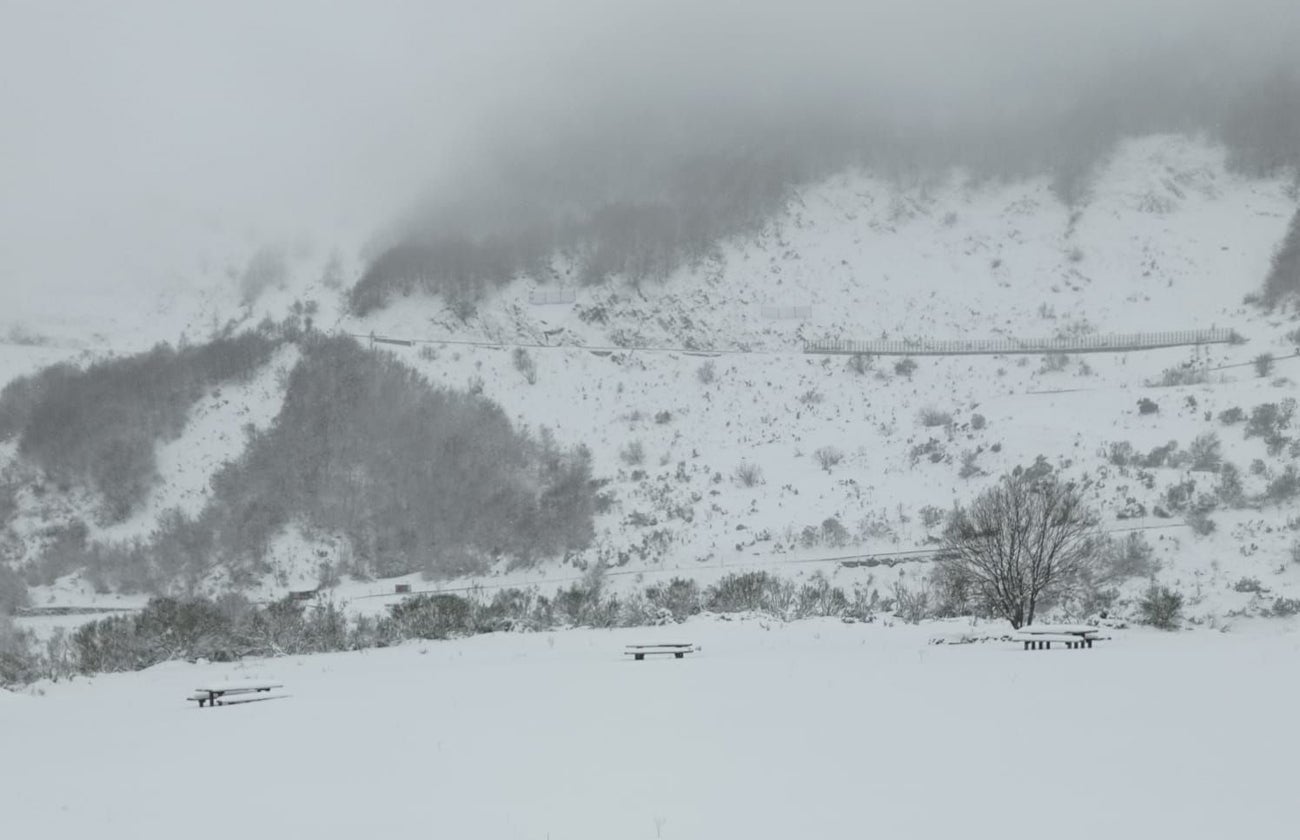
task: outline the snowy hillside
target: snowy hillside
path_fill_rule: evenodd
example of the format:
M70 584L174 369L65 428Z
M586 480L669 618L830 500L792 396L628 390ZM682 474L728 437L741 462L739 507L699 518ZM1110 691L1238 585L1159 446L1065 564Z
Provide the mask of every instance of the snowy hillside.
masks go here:
M711 258L679 271L662 284L574 287L566 260L556 257L551 277L518 279L461 321L436 299L410 297L364 319L343 316L319 254L296 261L251 307L240 306L237 271L202 296L174 302L175 320L156 319L151 334L195 335L196 326L283 317L295 301L313 301L317 328L421 342L408 347L380 346L436 383L482 391L523 428L550 430L562 445L587 445L609 501L592 546L555 567L497 571L485 584L564 580L600 562L629 584L668 574L710 579L739 567L768 567L793 576L820 570L841 582L869 582L883 589L924 574L926 563L846 567L827 557L916 551L932 544L944 512L1010 470L1039 458L1070 477L1091 480L1089 495L1112 530L1149 526L1164 580L1190 594L1190 616L1215 620L1235 611L1267 611L1276 598L1300 598L1300 567L1288 558L1297 533L1293 509L1273 502L1213 511L1214 531L1198 536L1166 502L1170 488L1195 480L1196 494L1215 490L1215 475L1183 466L1120 465L1111 448L1127 443L1140 455L1175 440L1183 452L1202 434L1218 434L1222 459L1239 467L1246 496L1261 495L1300 458L1295 444L1270 454L1263 440L1219 419L1222 413L1297 397L1294 325L1241 302L1258 285L1298 200L1292 179L1252 180L1227 171L1223 152L1194 139L1161 135L1128 142L1097 172L1087 202L1071 209L1058 202L1046 180L974 182L958 174L900 185L863 172L847 172L800 190L758 236L722 243ZM201 510L214 469L239 454L242 424L264 425L276 415L292 353L285 351L250 384L221 392L194 409L184 434L160 453L157 486L145 510L96 539L143 535L166 509ZM856 365L848 357L804 355L805 339L1043 337L1215 327L1236 329L1247 343L1127 354L922 357L910 373L887 356ZM266 596L311 584L321 562L340 558L339 546L293 529L277 544ZM59 356L49 347L6 348L6 377L27 372ZM18 524L76 515L76 500L24 507ZM391 582L343 582L343 598L392 591ZM1203 372L1200 383L1160 388L1167 371L1186 367ZM1250 361L1266 352L1280 358L1270 376L1258 377ZM54 592L36 591L37 604L60 599ZM1159 406L1155 413L1138 412L1143 397Z

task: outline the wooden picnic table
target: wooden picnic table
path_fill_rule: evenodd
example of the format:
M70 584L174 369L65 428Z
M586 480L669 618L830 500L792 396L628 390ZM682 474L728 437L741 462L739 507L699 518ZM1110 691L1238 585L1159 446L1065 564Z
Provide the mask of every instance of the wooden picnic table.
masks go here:
M1025 650L1036 649L1050 649L1053 642L1062 643L1069 649L1091 648L1094 641L1100 638L1100 628L1091 625L1073 624L1058 624L1054 625L1033 625L1020 628L1015 635L1016 640L1023 642Z
M213 684L198 688L186 699L198 701L200 708L243 703L278 699L288 696L281 694L269 694L274 689L283 688L282 684L254 682ZM264 693L268 696L256 696Z
M648 655L672 655L677 659L683 659L686 653L694 652L698 648L692 643L661 643L659 644L630 644L625 646L625 655L632 655L636 661L641 661Z

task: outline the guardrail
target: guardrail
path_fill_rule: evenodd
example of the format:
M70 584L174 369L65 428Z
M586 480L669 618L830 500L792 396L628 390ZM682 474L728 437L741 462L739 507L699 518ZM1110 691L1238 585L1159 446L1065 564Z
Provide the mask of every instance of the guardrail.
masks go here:
M1012 338L936 340L929 339L871 340L826 340L805 342L804 352L812 354L875 355L982 355L1127 352L1182 346L1241 342L1241 337L1232 329L1205 329L1184 331L1082 336L1058 338L1018 339Z

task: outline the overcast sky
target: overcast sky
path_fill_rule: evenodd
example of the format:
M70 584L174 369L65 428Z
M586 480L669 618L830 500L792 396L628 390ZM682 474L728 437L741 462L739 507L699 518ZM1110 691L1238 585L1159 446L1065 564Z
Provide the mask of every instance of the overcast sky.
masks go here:
M653 144L690 146L716 119L760 115L773 123L816 108L927 125L1014 119L1065 104L1073 90L1120 62L1167 53L1199 64L1188 71L1232 76L1295 59L1300 5L1296 0L861 0L852 3L563 0L490 2L269 0L208 3L142 0L85 3L0 0L0 301L11 309L48 295L144 294L181 279L213 232L245 243L308 234L326 251L342 230L355 241L381 226L432 185L473 182L492 153L544 159L558 147L595 138L615 145L657 123Z

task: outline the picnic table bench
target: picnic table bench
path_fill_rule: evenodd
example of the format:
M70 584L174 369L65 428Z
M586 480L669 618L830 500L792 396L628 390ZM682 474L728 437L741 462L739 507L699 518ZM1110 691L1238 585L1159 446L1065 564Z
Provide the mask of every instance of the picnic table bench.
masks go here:
M625 655L631 655L637 661L641 661L648 655L672 655L677 659L683 659L685 655L698 649L691 643L667 643L663 644L626 645Z
M1069 649L1091 648L1094 641L1100 639L1100 628L1089 625L1038 625L1020 628L1014 638L1024 644L1024 650L1039 649L1050 649L1053 642L1064 644Z
M271 693L273 689L283 688L282 684L264 683L231 683L229 684L214 684L207 687L198 688L187 699L199 702L199 708L221 706L285 698L287 694Z

